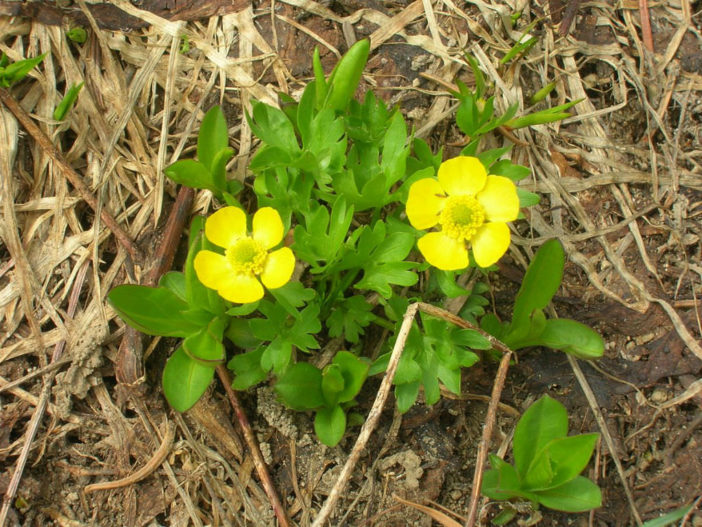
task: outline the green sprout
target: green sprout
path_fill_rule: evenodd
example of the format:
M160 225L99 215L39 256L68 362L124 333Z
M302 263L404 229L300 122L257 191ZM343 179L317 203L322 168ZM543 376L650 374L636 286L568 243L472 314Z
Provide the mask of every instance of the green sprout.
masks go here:
M579 475L587 466L599 437L597 433L568 436L568 415L564 405L547 396L543 396L526 411L516 426L513 441L514 466L495 455L490 455L491 470L486 471L484 475L481 490L484 495L494 500L508 500L516 498L530 501L534 504L565 512L582 512L601 506L602 498L600 488L587 478Z

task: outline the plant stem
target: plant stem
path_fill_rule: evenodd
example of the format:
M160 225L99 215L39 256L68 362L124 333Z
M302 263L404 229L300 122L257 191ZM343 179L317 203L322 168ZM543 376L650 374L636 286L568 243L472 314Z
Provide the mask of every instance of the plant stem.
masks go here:
M225 389L231 405L234 410L248 447L253 457L255 467L271 505L281 527L289 527L290 525L286 512L278 496L250 424L245 412L241 405L235 392L232 387L232 379L225 365L219 364L216 369L219 377Z

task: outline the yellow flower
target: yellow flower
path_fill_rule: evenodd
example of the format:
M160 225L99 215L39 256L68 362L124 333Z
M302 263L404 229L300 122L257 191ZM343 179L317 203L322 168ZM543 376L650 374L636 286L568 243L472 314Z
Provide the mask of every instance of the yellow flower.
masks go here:
M283 223L277 211L269 207L260 208L253 217L253 231L251 237L247 233L247 221L245 212L238 207L228 206L217 211L207 218L205 225L205 234L208 240L225 250L223 255L207 250L198 251L194 261L194 268L198 278L206 287L217 290L220 296L230 301L238 303L247 303L257 301L263 297L264 291L261 281L269 289L279 288L290 280L296 260L290 248L286 247L270 252L268 251L282 241L284 233Z
M481 162L476 157L460 156L443 162L438 171L438 179L427 178L416 181L410 188L406 209L407 216L413 227L424 230L438 225L442 230L425 234L418 242L418 248L430 264L442 270L458 270L469 266L468 247L472 248L475 261L480 267L487 267L495 263L506 251L510 242L510 233L507 223L516 219L519 212L519 201L514 183L506 177L488 174Z

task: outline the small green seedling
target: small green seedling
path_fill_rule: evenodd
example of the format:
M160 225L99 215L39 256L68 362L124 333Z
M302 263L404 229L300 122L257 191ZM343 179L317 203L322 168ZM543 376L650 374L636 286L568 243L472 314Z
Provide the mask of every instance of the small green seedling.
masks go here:
M666 527L675 523L685 517L692 509L693 505L691 504L679 508L662 516L647 521L640 527Z
M219 107L216 106L209 110L203 119L198 137L197 150L198 160L189 159L179 160L167 167L164 172L170 179L185 186L210 190L217 196L232 204L237 203L233 196L241 190L241 183L235 180L227 181L225 173L226 165L235 152L228 145L229 139L226 120Z
M78 44L82 44L86 42L87 38L87 34L86 30L80 27L76 27L66 31L66 35L69 40Z
M56 121L62 121L76 102L78 95L84 84L84 82L82 82L77 85L73 84L57 106L53 114L53 119Z
M336 354L332 362L321 370L309 363L301 362L292 365L278 381L275 388L282 401L289 407L298 411L315 410L314 428L318 437L326 446L335 446L341 439L346 429L346 410L355 404L354 399L359 392L368 374L369 362L347 351L341 351Z
M543 311L548 305L561 284L565 259L562 245L556 240L549 240L537 252L528 268L516 298L511 323L500 323L494 315L489 313L481 320L481 326L515 350L527 347L542 346L560 350L582 359L594 359L602 356L604 351L604 343L600 335L590 328L579 322L568 319L547 319Z
M22 79L36 66L43 61L46 56L46 53L30 59L24 59L13 63L9 63L9 59L4 52L0 58L0 87L7 88Z
M507 500L519 498L531 501L535 506L539 504L551 509L568 512L581 512L600 507L602 499L599 487L587 478L579 475L588 464L599 436L597 433L568 436L568 416L565 407L557 401L544 395L526 411L516 426L513 442L514 466L495 455L490 456L491 469L485 472L481 489L483 495L496 500Z

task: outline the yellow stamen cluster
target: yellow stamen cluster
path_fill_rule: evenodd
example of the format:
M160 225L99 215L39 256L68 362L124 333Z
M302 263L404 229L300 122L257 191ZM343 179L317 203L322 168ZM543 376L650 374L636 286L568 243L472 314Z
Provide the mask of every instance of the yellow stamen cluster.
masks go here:
M482 206L474 197L468 196L449 196L439 217L439 222L443 231L446 235L458 240L470 240L485 221L485 212Z
M229 247L225 251L225 255L233 271L237 273L253 275L262 274L267 256L267 252L260 243L249 237L245 237L237 240Z

